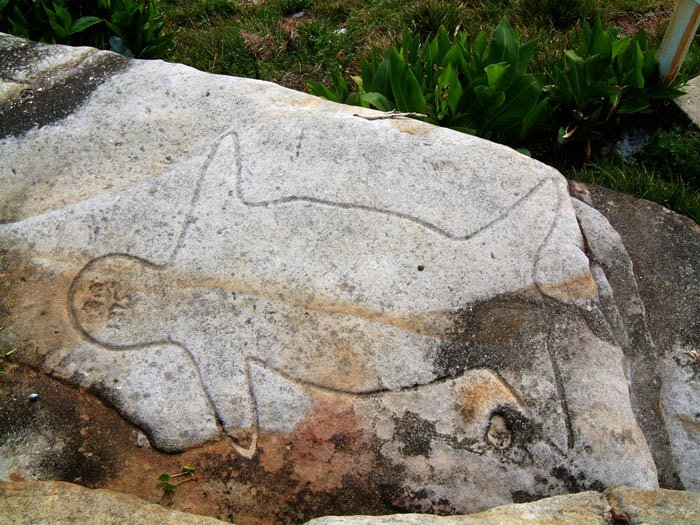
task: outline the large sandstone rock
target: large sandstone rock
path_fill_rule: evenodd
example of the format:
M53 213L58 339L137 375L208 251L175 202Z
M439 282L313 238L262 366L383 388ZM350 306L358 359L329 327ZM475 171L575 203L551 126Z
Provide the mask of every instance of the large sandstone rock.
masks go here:
M57 398L96 395L149 437L140 436L102 414L94 428L115 427L114 452L93 441L81 419L70 428L50 415L51 402L73 418L69 403L41 396L36 404L8 395L2 408L11 416L0 449L9 460L0 462L0 478L46 478L54 475L36 443L53 441L33 418L36 412L82 444L115 460L88 484L138 493L137 481L154 480L162 463L194 462L206 473L194 489L207 513L242 522L298 522L318 515L406 511L464 513L565 492L622 484L650 488L676 483L694 450L679 456L657 409L659 388L639 396L636 382L655 349L625 246L605 218L583 202L571 202L565 180L554 170L502 146L412 120L363 120L375 112L336 105L267 83L205 74L177 64L123 60L108 52L32 44L4 35L0 40L0 178L1 342L18 347L16 372L44 385L52 377L82 390L45 385ZM2 384L26 384L9 376Z

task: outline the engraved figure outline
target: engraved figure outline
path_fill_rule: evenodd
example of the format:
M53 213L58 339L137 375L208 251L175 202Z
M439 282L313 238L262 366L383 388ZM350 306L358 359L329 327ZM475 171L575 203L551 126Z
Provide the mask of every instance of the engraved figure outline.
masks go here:
M268 207L300 202L342 209L353 209L386 215L409 221L452 241L461 242L471 239L499 222L504 220L535 193L546 184L555 184L555 177L545 177L519 198L505 211L477 230L464 236L455 235L436 225L422 219L399 212L358 204L345 203L296 195L260 202L246 201L242 191L242 167L238 134L230 128L221 134L209 145L210 150L198 173L191 199L173 250L167 263L159 265L137 256L126 253L109 253L92 259L81 269L72 282L68 292L69 315L73 326L85 339L109 350L132 350L167 344L173 345L183 350L191 364L192 368L223 433L227 435L214 402L203 379L198 365L187 345L170 337L160 340L126 345L112 344L96 337L83 326L76 311L75 294L83 276L94 266L104 259L126 257L156 271L164 269L174 262L178 252L182 248L207 173L225 138L232 137L236 150L235 182L236 197L241 204L248 207ZM337 389L302 379L293 378L281 370L276 369L261 359L248 356L246 360L245 373L249 396L253 403L254 415L252 440L247 447L234 442L235 449L243 456L250 458L255 454L258 434L257 408L250 375L250 364L254 363L292 382L336 393L357 396L374 396L389 392L399 392L423 387L454 379L450 377L436 378L428 383L398 388L380 388L372 391L359 393ZM560 191L556 191L557 202L553 203L554 218L535 255L533 263L533 281L541 294L546 295L540 288L534 275L541 252L547 244L560 218L563 199ZM567 431L571 437L569 415L560 385L558 380L557 386L563 405ZM507 385L495 370L488 369ZM550 354L551 365L556 368L556 362ZM519 396L510 388L516 399L520 401ZM569 437L569 449L574 445Z

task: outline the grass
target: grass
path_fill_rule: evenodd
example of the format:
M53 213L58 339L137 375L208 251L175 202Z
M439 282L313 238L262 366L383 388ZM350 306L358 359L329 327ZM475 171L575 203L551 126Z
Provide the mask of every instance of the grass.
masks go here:
M603 161L586 167L582 169L574 169L572 173L573 177L578 180L603 186L624 193L655 202L686 216L700 223L700 190L688 184L679 175L671 175L650 167L639 164L629 164L620 159Z
M581 20L599 13L605 24L619 27L622 35L645 29L653 45L658 47L673 6L672 0L313 0L160 0L166 27L174 33L175 46L165 58L211 72L269 80L297 90L305 90L308 81L329 82L332 74L342 72L346 77L358 73L360 58L369 56L374 49L381 54L399 38L404 25L426 38L443 25L451 32L459 30L473 36L483 29L491 32L505 14L524 41L536 39L539 45L532 63L532 71L550 72L561 60L564 49L574 45ZM594 151L593 164L583 167L581 151L558 147L552 139L557 130L544 128L529 147L535 156L554 165L568 176L590 181L658 202L698 220L698 182L677 173L688 173L688 163L697 165L700 161L688 157L682 170L678 166L679 159L668 157L664 166L648 155L633 166L609 155ZM681 74L686 80L700 74L700 36L695 39ZM668 132L666 139L683 139L692 129L685 125ZM609 140L614 142L616 130L612 129ZM653 119L645 125L657 126Z

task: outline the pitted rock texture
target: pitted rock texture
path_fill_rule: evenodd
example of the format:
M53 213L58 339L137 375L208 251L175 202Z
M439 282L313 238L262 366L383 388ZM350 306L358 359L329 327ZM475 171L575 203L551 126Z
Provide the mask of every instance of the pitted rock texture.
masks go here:
M555 494L623 484L649 489L657 486L657 463L673 475L678 470L660 413L645 411L651 401L630 396L631 355L653 347L632 273L615 275L610 253L629 263L627 253L608 249L616 242L609 224L569 198L566 181L554 170L502 146L412 120L363 120L372 111L341 106L267 83L206 74L180 65L134 60L101 82L67 117L24 130L8 129L0 143L0 210L0 259L4 276L0 293L0 343L21 348L12 360L97 396L141 432L139 463L153 470L165 451L195 458L205 473L197 502L217 517L244 522L297 522L325 514L385 513L395 511L466 513ZM34 45L21 61L24 77L47 83L56 70L70 76L78 50ZM13 425L3 438L26 463L8 463L0 477L42 478L42 464L25 451L30 446L21 425ZM136 491L135 462L124 452L91 485L106 486L111 478L128 492ZM2 50L23 55L26 42L2 36ZM109 60L112 54L90 52L94 60Z

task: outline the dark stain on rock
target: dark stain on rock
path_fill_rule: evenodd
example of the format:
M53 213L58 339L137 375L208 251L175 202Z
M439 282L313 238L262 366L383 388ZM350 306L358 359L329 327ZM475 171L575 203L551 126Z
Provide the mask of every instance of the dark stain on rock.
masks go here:
M9 473L21 478L50 479L77 483L89 487L102 486L105 479L120 469L120 462L114 452L125 436L116 430L119 417L91 396L23 366L13 365L0 380L0 445L12 446L18 443L31 459L28 464L18 464L18 468L27 469ZM38 394L38 399L33 402L28 399L31 393Z
M0 139L10 136L18 136L35 127L42 127L58 121L73 113L89 96L96 88L111 76L127 66L128 60L120 55L106 52L91 55L78 65L68 64L65 68L73 68L65 78L57 78L43 77L32 80L30 86L13 98L0 101ZM31 62L35 59L40 59L43 54L40 44L19 41L17 45L0 47L0 64L3 64L4 80L13 80L6 77L9 71L31 67Z
M350 477L344 478L342 487L338 489L321 493L315 493L306 489L297 492L282 511L276 514L276 522L288 524L304 523L312 518L327 515L366 515L389 514L399 510L392 503L392 495L396 493L395 487L381 482L371 471L364 479Z
M518 446L525 449L529 444L536 441L541 438L542 433L540 428L518 411L506 406L502 406L491 415L491 424L487 433L486 440L493 443L488 433L493 433L494 437L498 437L499 429L508 434L508 444L505 446L494 446L500 449L506 449L512 446ZM492 428L495 424L495 421L499 421L498 426L504 427L498 429Z
M400 451L404 456L416 456L421 455L428 458L432 450L431 443L433 439L437 434L434 423L421 418L418 414L408 411L400 418L394 418L395 429L393 439L402 443Z
M393 492L392 503L396 511L415 513L422 513L438 515L454 515L459 514L458 510L447 500L443 498L435 498L431 491L424 489L413 490L403 487Z
M518 504L523 503L527 503L539 500L549 496L545 494L533 494L526 491L519 490L517 491L512 491L511 496L513 503Z
M443 334L444 341L437 347L433 357L432 367L438 378L453 378L463 374L467 369L486 368L498 371L506 368L529 367L532 359L524 349L530 347L525 339L538 331L546 333L546 321L558 307L547 299L527 296L523 294L507 294L490 300L475 304L458 312L453 315L451 332ZM519 351L510 351L517 346Z
M552 476L562 482L562 483L570 493L575 493L590 490L602 492L606 490L607 487L601 482L596 480L587 480L582 472L580 472L575 475L570 469L562 465L560 465L553 468L551 472Z

